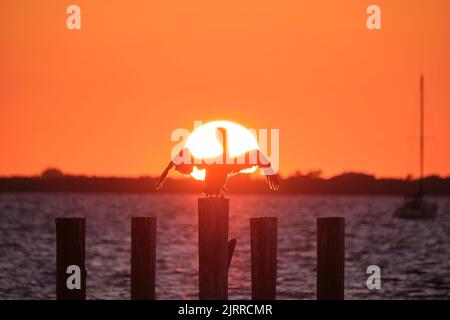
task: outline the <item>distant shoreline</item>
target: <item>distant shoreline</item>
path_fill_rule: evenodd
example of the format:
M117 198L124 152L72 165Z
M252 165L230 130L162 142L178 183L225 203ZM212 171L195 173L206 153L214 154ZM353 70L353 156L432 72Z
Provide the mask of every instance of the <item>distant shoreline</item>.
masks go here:
M238 175L230 178L227 187L229 193L268 194L334 195L413 195L418 189L419 181L410 179L380 178L361 173L345 173L329 178L322 178L316 175L298 175L280 179L280 189L277 193L269 190L264 179L253 179L248 175ZM172 193L202 193L203 182L190 179L167 179L162 191L152 190L158 178L154 177L126 178L116 177L94 177L57 174L58 175L27 177L0 177L0 192L65 192L88 193L159 193L163 194ZM436 176L424 177L425 191L426 195L450 195L450 178L444 178Z

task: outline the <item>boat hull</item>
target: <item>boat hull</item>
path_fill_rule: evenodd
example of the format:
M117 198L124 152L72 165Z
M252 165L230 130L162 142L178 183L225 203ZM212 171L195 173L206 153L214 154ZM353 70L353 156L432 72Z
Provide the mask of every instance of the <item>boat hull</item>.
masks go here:
M433 203L429 203L424 201L417 202L413 201L406 202L394 212L394 216L399 218L406 219L432 219L436 217L437 211L437 205Z

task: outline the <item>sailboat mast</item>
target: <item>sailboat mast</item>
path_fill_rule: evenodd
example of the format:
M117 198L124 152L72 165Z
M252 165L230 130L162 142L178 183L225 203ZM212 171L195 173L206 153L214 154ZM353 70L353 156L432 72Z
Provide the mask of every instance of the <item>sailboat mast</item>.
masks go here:
M421 196L423 193L423 188L424 166L424 78L422 74L420 77L420 191L419 191Z

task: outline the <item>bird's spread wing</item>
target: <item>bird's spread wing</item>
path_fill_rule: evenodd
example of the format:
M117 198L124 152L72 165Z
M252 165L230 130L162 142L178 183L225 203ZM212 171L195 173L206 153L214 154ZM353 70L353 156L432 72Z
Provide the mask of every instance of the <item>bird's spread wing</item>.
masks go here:
M184 174L190 174L193 169L193 163L192 165L193 160L192 156L190 152L187 148L183 148L178 154L177 153L169 163L161 175L158 181L155 186L155 190L159 190L161 189L168 174L172 167L175 167L176 170Z
M165 169L161 175L158 181L155 186L155 190L159 190L161 189L163 185L167 175L170 170L174 165L174 164L171 160L170 162Z
M275 190L275 191L279 190L279 183L277 178L276 175L266 175L266 180L269 185L270 189Z
M239 159L243 161L229 166L230 170L229 176L232 176L241 172L244 170L250 169L256 166L260 168L265 176L266 176L266 180L272 190L279 190L279 183L277 178L276 173L267 157L259 150L253 150L245 153L242 158Z
M194 163L195 161L193 156L188 148L183 148L172 160L175 166L175 170L183 174L188 175L194 170Z
M276 174L275 170L272 167L270 162L267 158L262 152L258 152L258 167L260 167L264 174L266 178L266 180L269 185L270 189L275 190L279 190L279 183Z

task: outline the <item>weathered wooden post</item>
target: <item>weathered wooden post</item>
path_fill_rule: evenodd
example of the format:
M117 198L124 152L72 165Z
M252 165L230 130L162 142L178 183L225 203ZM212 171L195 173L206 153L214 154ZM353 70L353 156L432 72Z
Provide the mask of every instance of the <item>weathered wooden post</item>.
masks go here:
M272 300L276 299L277 258L277 217L261 217L259 218L250 218L251 240L251 266L252 288L252 300Z
M228 243L228 260L227 269L229 269L234 252L237 241L236 239L230 239Z
M55 218L56 230L56 241L57 239L56 250L57 269L56 278L56 296L58 300L84 300L86 297L86 279L85 256L85 218Z
M199 300L224 300L228 298L228 267L230 259L228 240L229 206L229 200L222 197L209 197L198 199L198 225L199 247ZM230 249L234 249L233 244Z
M157 217L132 217L131 220L131 299L142 300L151 300L155 299L155 284L156 262L156 241Z
M345 219L342 217L317 218L317 300L340 300L344 299L344 289L345 235Z

